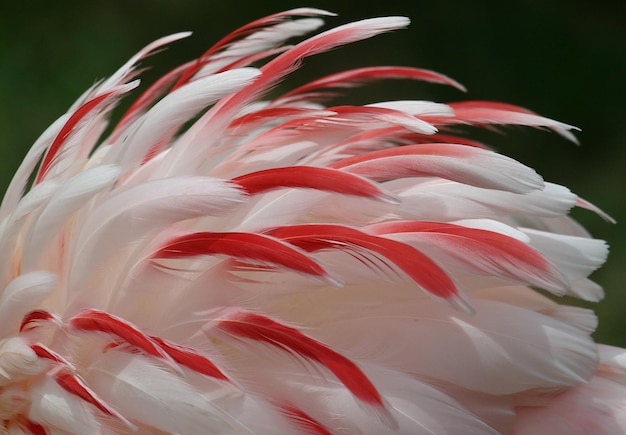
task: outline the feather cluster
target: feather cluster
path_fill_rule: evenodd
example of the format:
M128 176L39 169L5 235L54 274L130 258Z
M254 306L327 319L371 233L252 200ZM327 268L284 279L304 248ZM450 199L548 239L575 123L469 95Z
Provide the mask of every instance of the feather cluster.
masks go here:
M326 76L267 100L268 92L312 55L409 25L403 16L369 19L334 28L290 46L285 44L321 27L325 11L301 8L259 19L226 36L197 59L172 70L138 95L137 62L188 34L175 34L148 45L106 80L92 87L38 139L15 175L0 210L0 433L53 434L372 434L621 433L626 431L626 351L596 345L590 337L597 320L590 310L555 303L545 292L597 301L603 290L587 277L606 260L607 247L566 216L572 207L595 208L562 186L545 182L533 169L458 134L466 126L520 125L549 129L572 140L572 127L509 104L479 101L446 104L416 100L375 102L363 106L331 105L338 91L385 79L421 80L464 90L458 82L432 71L402 66L363 67ZM107 125L111 110L132 91L136 100L114 126Z

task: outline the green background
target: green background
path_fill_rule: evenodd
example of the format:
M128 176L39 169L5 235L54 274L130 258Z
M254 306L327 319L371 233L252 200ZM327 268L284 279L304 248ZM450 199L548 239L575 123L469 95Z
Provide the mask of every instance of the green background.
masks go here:
M308 59L304 68L292 77L289 85L351 66L394 64L431 68L457 79L469 89L467 95L438 86L403 82L367 87L367 99L356 91L352 100L361 103L394 98L432 99L443 102L459 99L489 99L517 104L581 128L579 148L554 134L523 128L507 128L504 134L488 134L481 137L493 147L533 167L549 181L564 184L617 219L618 225L610 225L589 212L575 209L574 214L596 236L610 241L612 253L606 266L593 276L606 289L608 297L596 307L601 319L597 339L626 347L626 289L624 285L626 258L626 167L626 2L561 0L553 1L392 1L364 2L310 1L303 3L291 1L136 1L62 2L7 2L0 6L0 181L3 191L30 144L94 81L108 75L141 47L160 36L183 30L192 30L195 36L177 44L148 62L155 70L143 75L148 80L178 62L190 60L234 28L267 14L301 6L321 7L340 14L327 22L336 25L360 18L385 15L406 15L412 19L411 28Z

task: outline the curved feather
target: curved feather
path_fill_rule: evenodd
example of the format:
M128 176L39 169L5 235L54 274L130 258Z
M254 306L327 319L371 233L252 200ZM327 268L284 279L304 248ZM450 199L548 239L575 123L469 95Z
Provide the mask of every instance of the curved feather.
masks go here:
M294 187L307 188L344 194L367 197L374 199L378 199L388 202L395 202L393 197L385 193L375 184L363 178L344 172L332 169L306 166L296 166L290 167L276 168L253 172L235 178L230 180L242 186L247 193L251 195L282 187Z
M159 101L139 119L135 123L130 132L118 141L107 155L106 161L120 165L125 172L141 162L149 156L149 152L155 152L160 149L154 146L166 146L182 125L208 106L221 98L238 90L251 82L260 75L256 68L242 68L211 75L197 80L169 94Z
M58 159L62 148L66 143L72 134L76 134L77 131L83 131L89 123L90 119L95 119L97 115L104 113L114 105L122 94L126 93L135 88L139 82L133 82L115 87L105 92L92 97L78 107L68 118L46 151L42 162L35 179L35 184L41 183L51 169L53 165L58 164Z
M155 365L142 356L111 350L105 354L88 368L88 381L99 395L109 403L124 411L125 415L132 421L147 427L170 433L200 434L212 433L221 434L232 433L232 426L236 425L229 416L221 412L212 404L183 380Z
M219 329L236 337L245 338L263 342L276 347L293 352L305 358L310 359L323 365L331 371L346 387L354 396L368 405L376 408L377 412L393 425L393 418L385 408L383 400L376 388L356 364L347 358L337 353L327 346L303 334L295 328L286 325L262 315L244 311L234 311L219 319L216 325Z
M101 423L98 421L89 405L81 399L73 394L65 390L60 386L50 377L45 377L32 386L33 394L33 398L28 411L28 418L34 422L46 427L54 427L69 433L99 433L102 427Z
M60 186L41 213L25 240L22 256L22 267L27 271L36 268L39 259L45 250L50 241L55 237L62 226L70 216L101 191L111 187L120 175L120 169L112 165L101 165L83 171L71 178Z
M312 252L324 249L331 249L350 250L355 248L373 252L382 256L390 261L426 291L436 296L444 298L464 310L471 311L471 308L463 298L453 281L438 265L420 251L400 242L393 240L365 233L352 228L336 225L309 224L278 227L268 231L266 233L286 241L307 251Z
M543 181L535 171L512 159L484 149L453 144L432 143L405 146L370 152L341 160L330 165L334 168L338 168L376 180L386 180L407 177L437 177L485 188L503 190L519 193L527 193L544 187Z
M122 246L142 240L150 234L154 234L171 224L185 220L206 216L220 215L237 206L242 200L242 193L236 186L217 179L206 177L179 177L147 182L125 190L118 191L89 214L82 227L76 241L76 252L74 256L72 280L80 286L81 281L90 275L99 262L108 257Z
M304 252L274 238L259 234L234 232L223 233L205 232L199 232L179 236L165 242L151 255L151 259L183 258L201 255L210 255L221 254L244 260L277 266L315 277L335 282L330 274L316 261Z
M397 66L376 66L372 67L365 67L352 69L328 75L298 87L284 94L275 100L274 104L283 104L286 102L292 103L295 101L318 101L324 95L319 90L330 88L351 88L363 85L373 81L387 79L407 79L416 80L448 85L463 91L466 90L461 84L450 78L437 72L418 68Z
M21 318L28 312L31 311L44 301L51 293L54 289L57 282L57 275L46 271L32 271L34 272L25 273L12 280L2 291L0 295L0 336L5 336L18 331Z
M414 241L420 246L422 241L436 249L445 251L447 255L452 256L462 263L469 264L479 270L481 274L505 276L547 289L559 294L564 292L569 285L566 276L547 259L531 246L519 240L497 232L440 222L408 221L396 221L369 226L368 230L376 234L398 234L401 240ZM451 264L442 260L443 264Z
M321 323L315 335L337 349L344 349L357 357L368 357L370 361L418 376L424 376L477 392L498 395L514 394L535 388L561 388L575 385L595 372L598 361L594 343L584 331L545 315L511 305L474 298L472 303L479 316L450 311L435 301L399 301L374 310L365 305L357 315L345 310L341 315ZM421 346L390 346L389 337L407 342L417 339ZM318 302L313 299L308 302L309 311ZM364 326L370 331L365 337L362 333ZM375 349L386 349L382 353Z
M577 143L575 136L568 131L571 130L578 130L577 127L544 117L538 115L526 109L509 104L496 102L484 101L464 101L462 102L450 103L450 107L454 110L455 116L451 118L439 118L434 123L455 123L457 122L480 125L489 124L500 124L521 125L537 127L546 127L550 128L572 142Z
M246 52L252 51L250 45L256 45L256 50L263 50L283 42L290 37L296 36L311 30L311 22L315 23L313 27L317 27L319 22L310 19L305 21L305 26L297 25L290 29L283 29L285 23L289 23L288 18L293 17L304 17L333 16L334 14L324 10L313 8L297 8L291 10L270 15L254 21L243 26L223 37L201 56L180 78L174 88L178 88L210 63L218 53L223 52L222 56L227 55L232 58L231 48L234 52L243 47L249 48ZM276 31L276 27L288 31L286 35ZM265 39L265 43L259 46L259 39Z

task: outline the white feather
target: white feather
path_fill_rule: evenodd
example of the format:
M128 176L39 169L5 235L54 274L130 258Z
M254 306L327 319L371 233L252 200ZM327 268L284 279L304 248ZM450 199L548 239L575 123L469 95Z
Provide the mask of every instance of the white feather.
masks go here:
M201 111L219 99L238 90L256 78L261 73L255 68L240 68L205 77L192 82L178 89L164 97L136 121L131 126L129 132L122 136L108 153L104 161L120 165L124 172L140 163L145 157L153 146L163 141L168 142L184 123L188 121Z
M423 220L433 220L448 221L460 219L477 218L503 219L508 216L529 215L551 217L561 216L569 211L576 203L576 196L564 187L546 182L543 190L535 190L524 194L520 194L497 190L484 189L446 180L434 180L417 184L413 178L408 180L397 180L385 183L386 188L397 193L402 199L402 204L395 212L402 217Z
M533 435L543 433L574 435L586 435L590 434L607 435L626 433L626 414L622 411L626 405L626 400L623 393L623 385L598 375L588 382L575 387L556 396L547 403L540 401L541 406L527 406L518 410L514 433L521 435Z
M148 235L156 232L176 222L203 216L220 215L232 209L242 201L242 192L236 187L221 180L205 177L181 177L153 181L118 192L90 213L83 226L76 242L76 253L72 267L72 282L80 288L81 282L92 274L105 258L114 257L113 252L136 241L141 241Z
M313 191L306 191L291 189L285 191L281 190L274 192L270 192L250 202L239 211L237 221L240 223L234 228L238 231L251 231L270 228L288 223L298 222L310 210L320 201L329 194L325 192Z
M235 424L234 420L214 406L195 389L175 375L157 366L142 356L116 351L109 351L90 367L87 377L90 384L99 396L122 411L127 418L162 431L192 435L217 434L231 434L231 425Z
M6 336L12 333L18 332L19 324L22 318L26 313L35 309L47 298L54 289L57 281L56 275L45 271L35 271L20 275L14 279L5 287L0 295L0 336Z
M94 415L93 408L80 398L64 390L50 377L43 377L31 387L32 402L28 412L29 419L46 427L51 427L73 434L100 434L101 425Z
M34 221L28 217L36 214L52 196L58 188L58 184L53 181L44 181L31 189L20 201L11 214L6 217L0 224L0 266L1 276L7 276L7 272L14 264L15 258L12 257L16 248L16 244L23 231Z
M2 205L0 208L0 219L5 219L7 215L20 206L19 202L23 194L29 179L44 152L54 139L69 118L70 114L65 114L58 119L45 130L30 149L12 179L2 201Z
M501 190L516 193L529 193L535 190L542 190L544 186L543 179L532 169L513 159L488 150L453 144L438 144L433 146L437 152L419 154L391 156L355 163L342 168L347 171L368 177L375 177L382 180L396 178L399 171L405 177L409 176L422 177L437 177L483 188Z
M390 430L380 420L366 416L362 418L359 414L359 410L346 396L346 391L334 391L325 399L326 405L344 418L338 425L346 426L352 423L355 427L351 433L360 433L365 435L392 434L415 435L440 435L473 434L496 435L498 432L465 408L458 402L433 385L406 374L383 370L367 371L369 377L373 380L387 399L389 404L393 409L393 414L398 423L398 429Z
M389 101L370 104L365 106L385 108L396 110L415 116L453 116L454 112L448 105L429 101L409 100L400 100L396 101Z
M291 38L304 35L317 29L324 24L323 20L316 18L307 18L298 20L282 22L273 26L267 27L253 33L242 39L231 44L227 49L212 56L210 62L206 64L197 75L200 76L213 73L226 66L246 56L265 51L278 46Z
M13 336L0 341L0 387L6 387L10 385L18 383L28 376L38 375L46 369L47 364L39 358L30 347L28 342L25 338Z
M467 315L454 311L436 301L427 299L393 302L374 307L371 299L365 299L359 306L359 310L351 309L349 304L342 308L329 306L323 300L324 295L306 298L306 304L291 309L290 314L308 323L317 325L314 337L357 359L366 360L405 372L457 385L470 390L491 394L510 394L534 388L549 388L575 385L595 372L597 357L594 343L585 332L548 316L510 305L473 298L476 315ZM419 343L419 346L396 346L397 340L403 343ZM362 295L362 289L354 289L353 296ZM370 332L363 335L364 327Z
M529 229L521 229L531 238L531 245L537 249L565 274L574 290L574 294L587 300L597 300L598 292L597 286L585 280L589 275L604 263L608 255L608 245L603 240L559 234Z
M30 232L25 238L22 259L23 270L28 271L36 268L39 258L45 251L48 244L71 215L94 197L99 192L110 187L116 181L120 174L119 168L113 165L103 165L87 169L79 173L61 185L44 208Z

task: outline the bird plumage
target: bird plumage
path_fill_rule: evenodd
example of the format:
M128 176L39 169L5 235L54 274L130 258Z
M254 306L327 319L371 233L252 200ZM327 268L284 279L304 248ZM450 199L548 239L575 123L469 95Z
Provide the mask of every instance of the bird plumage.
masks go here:
M288 46L285 42L320 28L326 11L302 8L262 18L226 36L196 60L171 70L142 93L114 125L108 126L110 111L139 86L137 65L149 55L189 33L172 34L147 46L107 79L93 86L37 140L12 180L0 208L0 433L39 434L175 433L180 434L302 434L625 433L626 351L592 342L597 320L589 309L558 304L544 292L598 301L603 290L587 277L604 262L609 250L567 215L574 206L606 215L564 187L546 182L533 169L460 135L458 127L514 124L549 129L573 141L572 127L509 104L473 100L447 104L415 100L376 102L364 106L330 105L338 91L385 79L421 80L465 90L458 82L436 72L400 66L358 68L324 77L272 98L266 96L307 57L408 25L404 17L375 18L341 26Z

